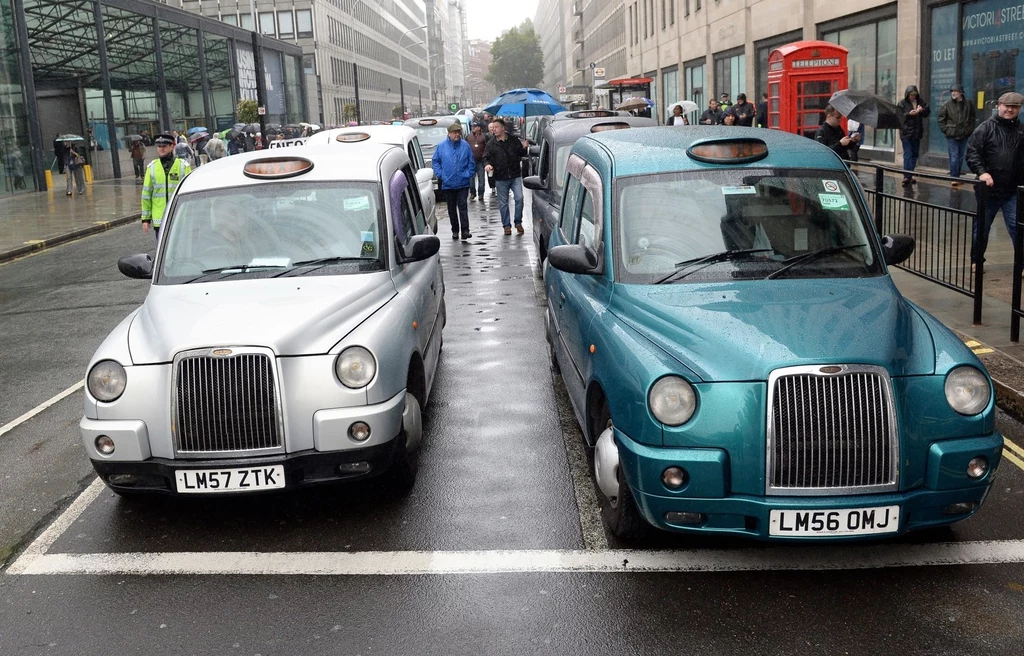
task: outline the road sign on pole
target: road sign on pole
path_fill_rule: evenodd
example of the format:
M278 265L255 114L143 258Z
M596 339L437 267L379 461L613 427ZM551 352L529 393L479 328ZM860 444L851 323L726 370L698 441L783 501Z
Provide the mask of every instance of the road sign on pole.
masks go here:
M258 115L262 116L267 114L266 113L266 107L264 106L259 106L258 109Z

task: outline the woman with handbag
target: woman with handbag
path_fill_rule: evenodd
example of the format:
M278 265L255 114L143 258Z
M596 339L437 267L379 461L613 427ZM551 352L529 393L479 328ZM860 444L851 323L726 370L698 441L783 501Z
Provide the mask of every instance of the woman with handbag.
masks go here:
M81 154L77 146L72 143L68 143L65 156L66 180L66 196L72 196L72 179L74 179L74 184L77 189L77 195L82 196L85 192L85 182L84 171L85 159Z

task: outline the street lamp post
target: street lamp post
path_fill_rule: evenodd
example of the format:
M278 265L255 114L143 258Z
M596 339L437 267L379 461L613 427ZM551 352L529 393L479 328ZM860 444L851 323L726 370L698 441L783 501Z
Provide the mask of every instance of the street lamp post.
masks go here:
M437 99L435 77L437 71L445 68L445 64L443 63L431 69L431 74L430 79L432 87L432 99L434 106L434 112L437 113ZM442 85L442 89L446 90L446 85ZM444 92L441 93L444 95Z
M400 86L400 98L401 112L403 120L405 116L404 89L404 68L402 58L403 46L401 45L404 37L414 31L426 28L428 25L422 25L405 31L400 37L398 44L399 64L400 74L399 78ZM418 42L416 43L410 43L406 48L421 44L424 42Z

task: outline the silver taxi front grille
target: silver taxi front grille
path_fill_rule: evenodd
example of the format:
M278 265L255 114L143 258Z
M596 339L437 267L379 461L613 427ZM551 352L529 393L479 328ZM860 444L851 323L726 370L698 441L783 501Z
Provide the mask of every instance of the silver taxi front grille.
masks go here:
M182 457L236 457L248 455L266 455L283 451L283 432L279 391L277 386L273 354L261 349L218 348L188 351L176 355L173 368L172 428L176 454Z
M767 464L766 493L776 495L850 495L892 491L898 488L899 445L891 381L885 368L863 365L829 365L779 369L769 377L769 413L767 424Z

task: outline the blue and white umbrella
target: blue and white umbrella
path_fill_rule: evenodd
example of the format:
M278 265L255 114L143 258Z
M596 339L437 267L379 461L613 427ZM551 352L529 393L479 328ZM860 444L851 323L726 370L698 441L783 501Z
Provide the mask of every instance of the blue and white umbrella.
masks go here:
M567 110L561 105L549 94L539 89L533 88L522 88L506 91L485 106L484 111L497 116L517 116L524 117L529 116L550 115Z
M188 129L187 133L190 135L194 134L198 132L208 132L207 128L203 126L196 126Z

